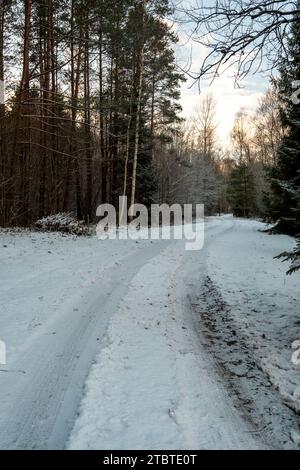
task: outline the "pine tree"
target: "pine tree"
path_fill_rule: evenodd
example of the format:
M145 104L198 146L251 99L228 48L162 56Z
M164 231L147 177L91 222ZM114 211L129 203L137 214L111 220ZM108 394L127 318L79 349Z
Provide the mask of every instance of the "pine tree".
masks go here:
M285 190L295 202L295 205L292 209L294 227L297 237L297 242L296 246L294 250L290 252L285 252L279 255L277 258L284 258L284 261L291 261L291 266L287 273L290 274L300 269L300 184L295 190L293 183L291 184L287 183L285 189Z
M297 247L290 253L283 253L278 257L293 261L288 274L300 269L299 257L300 259L300 189L300 109L299 100L295 91L295 83L300 83L300 17L299 12L300 4L300 0L297 3L298 11L295 15L291 30L291 34L288 43L288 58L284 61L280 71L280 79L276 82L278 96L282 103L281 114L281 121L286 130L277 154L277 162L270 172L273 197L269 205L269 213L271 220L277 222L271 231L273 233L283 233L296 236L298 237Z
M228 184L227 195L228 200L232 208L234 215L238 217L249 217L255 215L256 211L255 190L254 178L248 166L245 162L241 162L236 165L231 174L230 179Z
M273 233L283 233L291 235L297 235L299 228L299 212L296 210L297 206L297 193L299 192L300 178L300 106L297 98L293 99L295 95L294 81L295 82L300 80L300 16L298 12L291 29L291 33L288 44L289 55L282 65L280 72L280 77L276 84L277 92L282 104L281 107L281 121L286 130L285 134L279 147L277 154L277 162L270 172L273 195L270 205L269 212L270 218L277 223L272 230ZM300 1L298 0L298 8L300 8Z

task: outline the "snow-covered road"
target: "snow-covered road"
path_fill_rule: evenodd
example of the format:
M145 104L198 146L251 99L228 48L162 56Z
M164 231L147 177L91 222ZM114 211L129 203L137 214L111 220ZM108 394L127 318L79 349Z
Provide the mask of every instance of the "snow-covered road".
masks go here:
M198 252L185 251L185 241L99 241L94 238L76 238L36 233L0 233L0 338L7 344L7 365L0 368L0 449L57 449L61 448L126 449L154 448L183 449L236 449L264 447L255 437L251 425L242 419L214 366L209 353L201 343L188 300L190 293L200 288L208 270L207 262L218 240L228 237L238 229L238 222L229 217L211 218L206 226L205 248ZM285 237L282 244L283 250L292 242Z
M107 346L102 352L88 379L86 396L82 404L82 413L71 436L69 447L73 449L145 449L231 449L255 448L256 444L251 435L251 431L237 414L221 383L214 374L213 365L200 345L188 307L187 292L196 286L202 273L204 252L185 252L183 242L174 242L144 266L130 283L128 292L111 322L107 337ZM216 236L232 225L226 221L221 227L212 223L207 232Z
M87 239L73 240L56 236L50 252L48 244L53 236L29 235L16 237L14 248L6 244L7 251L15 249L19 252L17 259L9 255L1 259L1 271L3 278L1 293L1 337L7 344L7 366L3 366L0 373L0 447L4 449L63 448L71 430L81 398L86 377L101 345L110 319L127 291L129 283L143 265L163 248L158 244L141 247L121 245L119 252L116 245L102 249L96 241ZM37 254L32 249L32 242L37 248Z

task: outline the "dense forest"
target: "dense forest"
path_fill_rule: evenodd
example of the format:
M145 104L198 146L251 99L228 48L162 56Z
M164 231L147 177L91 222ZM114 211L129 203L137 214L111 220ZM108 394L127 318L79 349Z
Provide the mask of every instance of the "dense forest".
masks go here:
M180 83L186 79L176 68L174 49L177 39L168 23L168 18L172 11L167 0L154 2L130 0L117 2L101 1L12 1L4 1L1 6L0 78L6 81L6 102L1 107L1 180L0 225L27 225L48 214L73 211L79 219L92 220L100 203L117 203L119 195L127 195L130 203L173 202L205 202L208 212L223 209L219 187L220 171L216 150L216 138L213 101L211 97L204 99L196 119L184 124L180 114Z
M176 70L172 46L176 40L165 20L170 11L167 1L147 2L129 0L115 1L57 1L53 0L29 1L2 1L0 31L0 80L6 80L6 104L1 106L1 178L0 225L22 224L27 225L43 215L64 211L75 211L79 219L92 220L99 202L113 203L119 195L126 194L133 201L150 202L158 187L155 148L166 149L179 122L179 84L183 78Z
M199 28L206 24L212 33L224 30L223 38L210 45L219 59L211 65L205 61L199 77L219 74L222 63L240 55L236 80L242 79L253 67L253 59L245 60L244 45L251 45L252 37L244 36L242 18L253 21L262 18L270 28L262 28L260 20L255 23L264 45L271 41L278 28L284 27L276 57L271 56L280 73L271 81L269 90L261 100L256 112L251 114L242 109L237 114L231 134L231 150L222 148L218 140L215 98L210 94L204 94L194 116L187 121L181 118L180 89L186 75L177 67L174 50L178 39L172 28L173 8L169 0L11 0L1 0L0 5L0 83L6 82L6 99L0 106L0 226L28 226L43 216L64 212L73 212L79 220L93 221L99 203L118 204L119 195L127 195L129 203L204 203L207 214L230 212L242 217L260 217L273 224L272 231L296 236L299 232L300 191L299 176L299 100L292 100L294 82L300 79L300 2L293 2L292 11L281 10L285 2L278 2L278 11L271 10L265 1L265 10L256 1L250 9L249 2L235 1L236 14L229 8L232 2L224 1L200 18L197 11L185 13ZM228 25L234 26L238 16L241 27L239 37L234 36L240 28L226 29ZM254 55L264 54L264 47L254 44ZM295 261L300 251L285 255Z

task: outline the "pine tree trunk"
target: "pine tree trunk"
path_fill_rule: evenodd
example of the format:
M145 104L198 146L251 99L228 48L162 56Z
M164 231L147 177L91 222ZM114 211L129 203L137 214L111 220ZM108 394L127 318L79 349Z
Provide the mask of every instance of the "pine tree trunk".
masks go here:
M6 210L5 191L6 181L6 169L4 147L4 138L5 120L5 108L4 103L0 102L0 187L1 191L0 196L0 225L6 225L6 218L5 214ZM3 4L0 4L0 87L3 87L3 90L0 91L4 92L4 29L5 13Z
M101 179L100 183L101 187L100 189L101 197L101 204L105 201L106 192L105 179L106 174L105 169L106 168L105 161L105 151L104 128L103 107L102 109L103 103L103 38L102 27L99 33L99 102L99 114L100 136L100 156L101 160L100 165L100 175Z
M138 163L139 141L141 114L142 92L143 87L144 65L144 43L140 52L139 67L138 92L137 108L136 112L135 137L134 144L133 169L132 174L131 202L131 206L135 205L136 191L137 165Z
M19 221L22 225L26 225L29 219L29 215L28 186L28 159L30 152L30 120L31 119L21 115L28 113L29 103L30 70L29 66L30 56L30 28L31 18L32 0L25 0L25 15L24 22L25 26L24 30L23 51L23 63L21 85L20 90L20 94L17 111L16 129L15 138L15 148L17 151L17 137L21 116L22 116L22 123L24 126L24 142L20 146L20 151L19 164L20 170L19 193L20 200L17 202L20 209Z
M93 186L93 180L92 175L93 171L92 166L92 161L93 157L91 147L92 140L91 131L91 122L90 99L90 67L89 44L89 31L88 20L87 23L85 37L85 81L84 79L85 87L84 93L85 95L85 136L86 158L86 190L85 213L85 218L86 222L91 221L92 217Z

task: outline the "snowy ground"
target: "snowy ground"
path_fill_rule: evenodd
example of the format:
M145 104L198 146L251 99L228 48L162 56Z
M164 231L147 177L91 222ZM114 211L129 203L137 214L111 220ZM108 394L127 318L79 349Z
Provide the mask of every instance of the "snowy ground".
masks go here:
M99 241L95 238L75 238L52 234L30 233L0 233L0 338L7 344L7 366L1 366L0 377L1 396L0 409L0 448L81 448L106 449L127 448L212 449L286 447L294 445L290 438L291 431L296 441L298 419L295 413L282 404L282 400L295 408L298 394L300 366L293 366L291 343L299 337L299 274L286 278L284 265L272 259L277 253L291 247L293 241L287 237L273 237L256 231L262 226L256 222L223 217L210 219L206 226L205 248L198 252L185 251L185 241ZM270 413L284 417L268 424L279 437L276 442L269 438L271 434L258 432L255 419L262 412L253 405L251 419L245 419L245 402L243 394L255 394L259 373L261 381L271 381L265 386L273 391L259 402L263 407L274 406ZM263 370L246 378L247 389L239 387L246 375L242 365L245 353L236 350L239 339L242 348L251 348L251 359ZM220 366L220 347L228 357L228 364L235 374L232 381ZM222 339L229 330L238 340L223 344ZM280 389L281 396L271 387L271 383ZM233 361L230 354L238 355L238 361Z
M180 245L173 245L148 263L133 280L129 287L129 291L112 320L107 337L107 346L101 353L87 383L87 393L82 405L82 414L77 422L70 441L70 448L77 449L145 449L179 449L256 448L255 443L245 425L234 411L222 387L217 382L206 355L199 349L198 338L191 325L184 299L183 265L185 256Z
M292 361L293 350L292 343L300 339L300 271L292 276L285 276L288 265L273 258L285 249L290 249L294 243L289 237L267 235L261 232L265 227L260 222L241 220L235 220L233 228L215 241L209 248L207 258L207 274L227 305L227 317L232 328L239 332L239 336L243 337L256 363L268 377L270 382L279 392L283 402L295 412L300 415L300 365L294 365ZM300 444L300 429L293 429L289 430L294 440ZM243 364L235 368L235 373L239 369L243 376ZM233 344L229 353L235 352L236 345ZM276 410L271 410L272 415L276 414Z
M0 448L43 448L60 448L64 447L74 421L83 391L85 379L100 348L111 317L127 290L127 286L131 279L148 260L161 250L161 246L154 243L144 247L140 244L123 242L100 244L96 238L76 238L52 234L30 233L1 233L0 256L1 261L0 272L0 338L5 341L7 349L7 366L1 366L0 377L1 398L0 405Z

